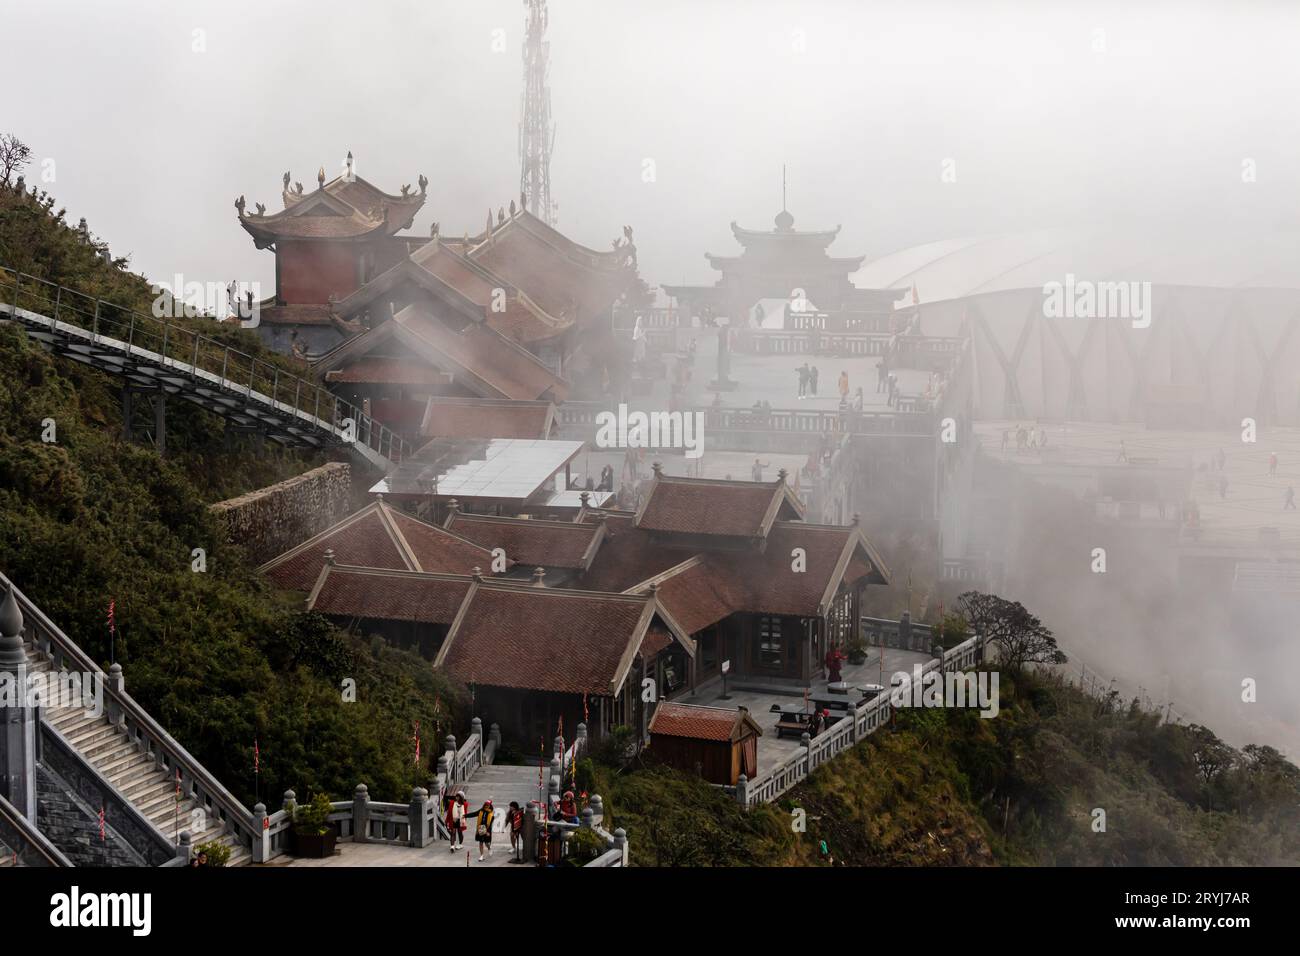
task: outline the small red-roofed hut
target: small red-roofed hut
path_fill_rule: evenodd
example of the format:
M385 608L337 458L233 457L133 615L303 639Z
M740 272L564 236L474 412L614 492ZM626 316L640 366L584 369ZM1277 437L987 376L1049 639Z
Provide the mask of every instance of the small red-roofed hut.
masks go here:
M757 739L763 732L745 708L732 709L662 701L657 707L649 725L650 750L660 760L680 770L699 773L709 783L735 786L741 773L753 780L757 775Z

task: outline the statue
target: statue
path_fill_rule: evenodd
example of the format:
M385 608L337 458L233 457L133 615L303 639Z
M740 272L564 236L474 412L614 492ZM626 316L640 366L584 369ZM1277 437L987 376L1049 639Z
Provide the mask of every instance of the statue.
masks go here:
M255 204L255 215L260 217L265 215L265 205L259 202Z
M290 171L286 171L283 175L282 179L283 185L283 189L286 193L289 189L291 180L291 175Z
M418 177L418 185L422 196L427 194L427 187L429 181L425 175L421 173Z
M325 173L324 168L325 167L321 166L318 171L318 188L323 188L325 183Z

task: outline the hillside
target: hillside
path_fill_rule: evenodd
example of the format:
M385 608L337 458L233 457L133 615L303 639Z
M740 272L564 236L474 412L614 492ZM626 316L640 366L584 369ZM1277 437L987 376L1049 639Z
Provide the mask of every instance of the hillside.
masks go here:
M184 402L168 403L168 457L122 440L119 384L98 371L49 356L13 328L0 325L0 568L104 666L110 659L107 606L116 601L116 660L123 665L128 690L239 797L253 803L253 738L261 750L261 795L273 808L290 787L302 797L323 789L339 800L365 781L376 799L406 799L415 780L411 757L414 721L430 741L451 730L459 695L418 657L346 636L321 618L283 607L236 547L224 546L207 505L304 471L324 459L241 442L226 452L220 419ZM0 262L147 312L152 297L146 280L104 262L51 204L0 187ZM234 337L247 352L261 349L251 334L207 323L217 336ZM357 702L343 703L340 685L346 676L357 680ZM191 549L207 550L207 573L191 572ZM56 422L57 442L42 442L42 420Z
M1228 748L1206 728L1162 724L1160 716L1112 697L1099 701L1050 674L1024 673L1013 679L1003 673L1000 714L988 721L969 711L935 710L900 712L893 728L884 728L821 767L774 805L744 813L719 790L685 774L653 765L652 757L623 771L597 761L582 782L602 793L617 825L632 833L633 861L643 865L993 865L1096 866L1295 865L1300 862L1300 770L1269 747ZM805 810L806 833L793 832L794 809ZM1105 809L1105 832L1093 832L1094 809Z

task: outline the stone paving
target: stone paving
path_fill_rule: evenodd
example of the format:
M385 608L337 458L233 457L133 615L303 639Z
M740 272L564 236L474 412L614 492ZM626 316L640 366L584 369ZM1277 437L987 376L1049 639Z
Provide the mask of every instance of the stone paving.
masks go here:
M792 736L778 738L776 726L780 716L770 711L772 704L778 704L784 709L802 708L803 690L792 686L786 694L767 690L729 689L729 700L721 700L722 687L720 681L711 681L692 695L673 698L679 702L731 708L745 706L764 732L758 743L758 765L760 776L794 754L801 745L800 739ZM928 654L885 647L883 668L878 648L871 647L864 665L844 665L842 674L851 687L860 688L868 684L879 684L888 689L892 674L901 671L911 674L914 664L924 664L933 658ZM811 699L833 697L819 673L810 690ZM860 700L860 693L850 693L849 700Z

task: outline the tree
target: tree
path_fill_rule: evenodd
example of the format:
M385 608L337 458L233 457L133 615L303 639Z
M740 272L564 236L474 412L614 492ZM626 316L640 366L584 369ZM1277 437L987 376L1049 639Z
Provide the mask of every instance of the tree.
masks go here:
M31 149L11 133L2 133L0 137L0 181L9 186L13 177L21 172L24 167L30 162Z
M1021 604L997 596L971 591L958 596L958 606L973 630L999 646L1001 662L1008 668L1018 669L1029 663L1064 664L1068 658L1059 648L1051 630Z

